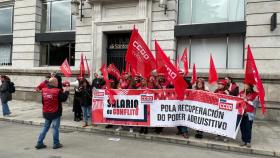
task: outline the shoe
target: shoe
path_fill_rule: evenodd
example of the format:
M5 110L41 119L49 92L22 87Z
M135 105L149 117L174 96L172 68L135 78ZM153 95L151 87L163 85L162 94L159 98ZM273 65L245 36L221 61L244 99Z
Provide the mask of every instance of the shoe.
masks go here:
M42 149L48 147L44 144L38 144L34 147L37 149Z
M114 131L118 131L122 130L122 126L120 126Z
M243 142L241 143L240 144L241 148L242 146L246 146L248 144L244 142Z
M203 137L203 135L201 134L195 134L195 138L202 139Z
M56 143L53 147L53 149L58 149L63 147L63 145L59 143L57 145Z
M81 127L87 127L89 125L86 123Z
M131 133L133 133L133 128L130 128L129 131Z
M108 129L113 127L113 125L106 125L105 128Z
M144 134L148 134L148 130L144 130Z
M246 143L246 147L249 148L251 148L251 144L250 143Z

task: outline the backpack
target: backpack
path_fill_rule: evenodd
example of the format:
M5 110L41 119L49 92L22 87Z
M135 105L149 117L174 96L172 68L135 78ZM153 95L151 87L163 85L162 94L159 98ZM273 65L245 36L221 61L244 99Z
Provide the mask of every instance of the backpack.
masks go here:
M16 90L13 82L9 82L8 92L11 93L15 93Z

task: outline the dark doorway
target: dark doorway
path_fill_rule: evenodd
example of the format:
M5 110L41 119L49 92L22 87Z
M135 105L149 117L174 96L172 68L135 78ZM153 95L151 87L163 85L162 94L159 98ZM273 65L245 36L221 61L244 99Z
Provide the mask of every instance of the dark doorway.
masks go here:
M130 38L131 33L114 33L110 34L107 34L108 43L107 48L107 65L113 63L119 70L121 73L125 68L126 64L125 60L125 56Z

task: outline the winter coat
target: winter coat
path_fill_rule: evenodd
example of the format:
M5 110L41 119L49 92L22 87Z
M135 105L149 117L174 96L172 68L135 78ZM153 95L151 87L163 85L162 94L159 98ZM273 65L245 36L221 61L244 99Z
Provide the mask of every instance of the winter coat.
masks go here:
M4 81L3 81L0 87L0 92L1 102L5 103L12 100L12 95L13 94L9 93L9 85L10 81L6 80Z
M101 89L102 89L102 88L105 84L106 83L104 79L100 78L94 78L92 82L92 88Z
M81 106L91 106L92 104L92 91L90 86L86 88L80 87L78 93L77 91L78 98L79 96L79 101Z
M79 90L76 88L75 89L74 97L73 104L73 112L78 113L82 113L82 111L80 103L80 99L78 95L79 95L77 91Z

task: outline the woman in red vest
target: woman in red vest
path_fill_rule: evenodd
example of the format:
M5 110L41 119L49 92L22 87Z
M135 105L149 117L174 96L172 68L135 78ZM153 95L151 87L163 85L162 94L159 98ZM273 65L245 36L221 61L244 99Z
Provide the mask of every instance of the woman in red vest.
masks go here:
M251 146L252 126L256 111L257 106L258 108L259 100L258 93L254 91L254 85L249 83L244 82L244 90L239 93L239 96L243 98L246 102L246 105L244 113L241 121L240 128L242 137L242 141L241 146L245 146L249 148L251 147Z

